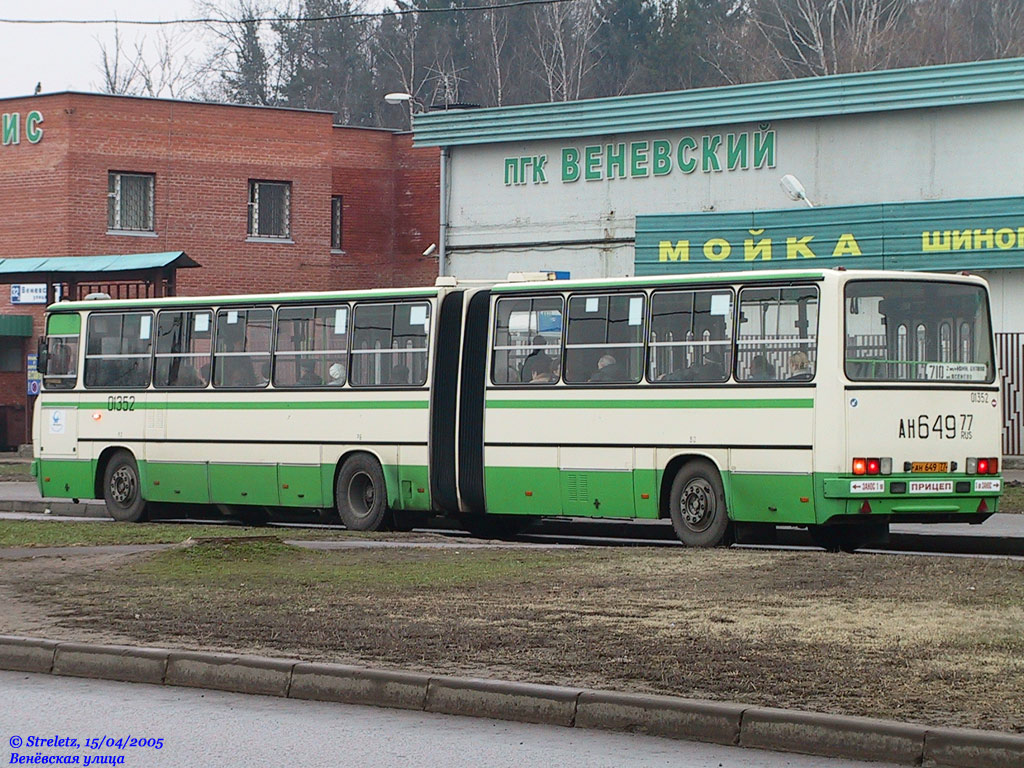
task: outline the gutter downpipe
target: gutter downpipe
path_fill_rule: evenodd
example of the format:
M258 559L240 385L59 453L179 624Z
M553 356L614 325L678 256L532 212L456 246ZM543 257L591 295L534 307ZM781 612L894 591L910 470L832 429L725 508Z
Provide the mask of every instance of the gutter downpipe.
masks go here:
M442 277L448 275L447 260L447 244L449 197L449 175L450 147L442 146L440 157L440 196L439 205L440 211L439 234L438 265L438 275Z

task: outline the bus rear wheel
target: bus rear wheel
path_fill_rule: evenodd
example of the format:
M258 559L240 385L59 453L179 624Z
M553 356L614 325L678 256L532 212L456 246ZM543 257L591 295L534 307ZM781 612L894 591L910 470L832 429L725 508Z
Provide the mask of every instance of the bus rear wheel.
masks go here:
M723 485L718 471L710 462L700 460L688 462L677 474L670 489L669 510L676 536L686 545L692 547L713 547L729 543L730 523L727 512Z
M140 522L146 518L146 503L141 494L141 486L137 464L131 453L125 450L118 450L112 455L105 468L103 480L104 499L107 512L118 522Z
M387 494L384 474L378 462L373 458L364 454L358 454L346 460L338 475L335 487L335 502L340 519L347 529L362 531L377 531L385 527L388 519Z

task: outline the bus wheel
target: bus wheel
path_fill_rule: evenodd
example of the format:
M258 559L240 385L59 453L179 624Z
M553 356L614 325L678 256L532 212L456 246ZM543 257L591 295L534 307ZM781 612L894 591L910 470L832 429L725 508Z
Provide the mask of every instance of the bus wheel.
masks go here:
M382 469L376 460L364 454L358 454L347 459L337 477L335 491L336 507L342 522L348 530L373 531L382 529L386 524L388 516L386 483Z
M686 464L677 474L672 485L669 501L669 510L676 536L686 545L693 547L712 547L728 543L727 537L730 531L723 486L717 469L707 461L693 461Z
M146 515L146 503L142 496L137 464L131 453L125 450L118 450L111 458L106 465L103 482L105 504L107 511L116 521L127 522L138 522L144 520Z

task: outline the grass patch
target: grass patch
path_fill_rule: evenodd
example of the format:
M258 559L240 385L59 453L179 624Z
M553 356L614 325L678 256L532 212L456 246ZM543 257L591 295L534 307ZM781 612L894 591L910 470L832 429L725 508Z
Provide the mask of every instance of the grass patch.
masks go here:
M104 632L139 643L216 649L614 689L663 693L927 723L1024 731L1024 566L1018 561L753 551L653 549L358 549L313 552L270 540L204 543L134 558L115 568L85 568L64 574L36 564L31 580L18 570L34 567L25 561L0 565L0 583L50 612L65 635Z
M109 522L79 522L0 520L0 547L46 547L133 544L176 543L192 538L266 536L270 538L309 539L326 539L360 535L341 530L260 528L232 525L221 525L150 523L145 524Z
M0 463L0 482L29 482L35 480L31 474L31 464L24 462L14 462L10 463Z
M1007 486L1004 480L1003 494L1000 500L998 509L1000 513L1024 514L1024 486Z

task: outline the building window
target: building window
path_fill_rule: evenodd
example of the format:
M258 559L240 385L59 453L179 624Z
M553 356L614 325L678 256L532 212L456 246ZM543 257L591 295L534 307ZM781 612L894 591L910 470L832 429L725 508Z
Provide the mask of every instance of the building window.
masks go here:
M343 246L342 227L343 229L343 196L332 196L331 201L331 249L337 251L342 250Z
M250 237L290 239L290 200L291 184L287 182L278 182L249 180L248 233Z
M110 172L108 176L108 229L112 231L143 232L154 232L154 197L155 175L149 174Z

